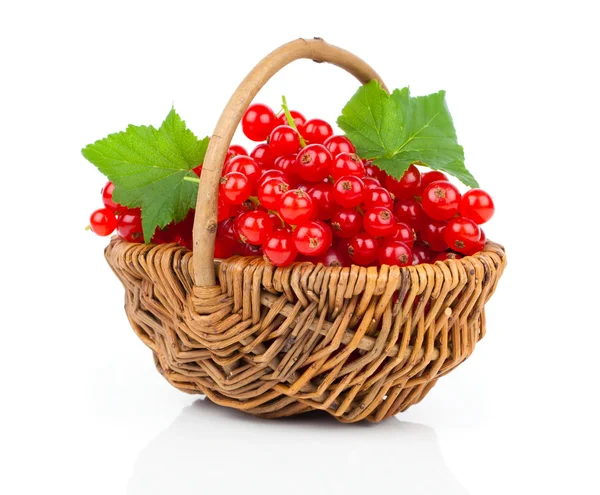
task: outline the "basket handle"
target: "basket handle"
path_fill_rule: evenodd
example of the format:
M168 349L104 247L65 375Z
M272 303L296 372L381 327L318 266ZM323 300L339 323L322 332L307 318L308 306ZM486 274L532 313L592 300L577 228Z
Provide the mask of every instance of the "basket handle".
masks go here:
M336 46L330 45L320 38L314 39L297 39L278 48L261 60L239 85L227 104L216 126L206 153L200 180L193 230L193 261L195 284L200 287L215 285L214 248L217 226L217 207L219 182L226 153L240 120L257 93L271 77L288 64L299 59L310 59L318 63L327 62L342 68L354 76L363 84L375 79L384 85L378 74L364 61L351 53Z

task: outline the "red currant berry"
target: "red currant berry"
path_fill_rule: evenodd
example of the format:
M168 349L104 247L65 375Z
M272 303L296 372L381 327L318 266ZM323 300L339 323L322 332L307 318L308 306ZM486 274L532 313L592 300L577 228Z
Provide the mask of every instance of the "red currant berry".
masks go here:
M349 139L345 136L337 135L332 135L326 139L323 143L324 145L334 157L341 153L348 153L352 154L356 153L356 149Z
M305 123L306 123L306 119L303 114L299 112L294 110L289 110L295 125L301 135L302 133L302 129ZM285 113L281 113L277 118L277 125L289 125Z
M220 259L227 259L235 254L235 250L236 244L233 242L226 239L220 239L215 239L214 253L214 257Z
M381 186L380 182L375 177L371 177L371 176L366 175L362 177L363 184L364 184L366 189L369 190L376 188L380 188ZM390 197L391 199L391 194Z
M298 152L295 165L295 169L300 178L309 182L321 182L328 177L330 168L332 161L332 157L329 151L321 144L310 144Z
M304 124L303 130L302 134L304 139L311 144L323 144L326 139L333 135L333 131L331 126L326 122L320 119L311 119Z
M228 218L218 223L216 237L217 239L221 239L228 240L232 242L240 241L240 238L237 232L234 228L234 224L235 220L232 218Z
M251 186L251 190L254 190L260 178L262 172L260 167L251 157L244 155L240 155L231 159L225 166L223 172L224 174L228 174L232 172L239 172L245 175L249 181Z
M321 254L317 256L312 258L312 262L315 264L321 263L326 266L331 266L338 267L349 266L350 264L348 259L347 250L343 253L336 247L331 246L328 250Z
M262 246L245 243L237 243L235 253L245 257L252 257L263 256L263 251Z
M236 229L242 242L257 245L261 245L269 234L273 231L273 221L265 211L251 211L243 214L236 221Z
M322 221L312 221L299 226L294 230L293 237L295 247L299 253L309 256L316 256L324 252L331 247L332 241L332 233L330 227Z
M481 189L471 189L464 194L459 204L459 210L461 215L472 220L478 224L482 224L490 220L494 213L495 208L492 198L488 193Z
M417 258L418 262L413 264L426 263L430 263L435 255L431 250L431 249L422 243L415 243L414 247L412 248L413 256Z
M419 171L415 165L411 165L400 180L398 180L388 175L385 182L387 189L399 199L411 199L419 194L420 190L421 176Z
M474 221L467 218L458 217L450 220L447 224L443 234L446 244L453 250L465 254L470 255L475 253L481 236L481 231L479 227Z
M237 156L244 155L248 156L248 154L247 150L243 147L239 145L231 145L228 149L226 156L225 163L226 163L233 158Z
M279 210L280 215L283 221L291 225L300 225L313 219L315 212L311 197L304 191L297 189L293 189L286 192L281 198Z
M367 190L365 191L364 202L365 208L370 209L375 207L380 206L390 209L392 209L394 205L394 201L389 192L385 188L381 187L377 187L369 189L367 185ZM367 184L368 178L363 178L363 183Z
M428 220L421 228L419 232L421 240L429 246L431 250L438 252L447 250L448 246L444 238L444 231L446 227L446 223L433 220Z
M332 185L327 183L320 183L322 184L317 184L308 190L308 193L312 200L315 210L316 218L320 220L329 220L335 212L340 208L333 200L332 195Z
M432 183L423 191L422 200L423 209L428 216L435 220L447 220L451 218L458 212L461 196L456 186L446 181L437 181Z
M90 217L90 229L96 234L100 236L108 236L114 231L117 226L117 219L113 211L109 208L103 208L94 211Z
M365 213L363 220L363 224L364 228L367 232L375 237L387 237L393 235L396 230L396 221L392 213L388 208L380 206L376 206Z
M287 182L287 178L285 174L281 171L278 169L268 169L270 170L265 170L263 171L259 180L259 186L263 184L266 180L273 178L278 178L283 180Z
M240 204L247 200L250 196L252 188L247 176L240 172L229 172L220 179L219 194L225 201L231 204Z
M299 136L297 131L291 127L285 125L281 125L274 128L270 133L268 142L273 156L276 157L296 153L300 146Z
M355 176L343 176L336 181L333 187L333 198L336 203L345 208L351 208L360 205L363 201L365 188L361 179Z
M271 152L269 145L265 143L261 143L254 148L250 154L250 157L254 159L258 164L264 168L269 168L273 166L274 162L274 158Z
M246 111L241 122L243 132L248 139L259 142L266 140L270 133L276 125L276 117L272 109L265 105L258 103L251 105Z
M461 259L462 257L461 255L453 252L443 252L438 254L437 254L433 260L433 262L438 261L443 261L457 259Z
M378 244L375 238L366 232L361 232L351 239L348 245L348 253L350 258L354 264L362 266L369 266L377 259L378 253Z
M293 180L298 177L296 166L296 154L290 154L279 157L275 159L274 164L275 169L282 171L287 177Z
M356 154L346 153L339 153L332 162L330 168L330 175L336 180L344 176L352 176L363 177L365 174L365 168L363 162Z
M343 209L334 213L331 219L331 225L334 233L341 238L349 238L355 236L361 230L363 223L363 218L359 213L352 209Z
M218 197L218 204L217 221L220 222L235 215L235 206L225 201L225 200L220 194Z
M413 264L413 255L411 249L405 244L403 242L391 240L384 243L379 250L378 255L379 263L383 265L396 266L408 266Z
M261 204L266 208L270 210L278 210L281 204L281 200L283 196L289 189L289 185L280 177L273 177L266 180L258 187L258 197Z
M263 244L263 249L265 257L269 262L276 266L287 266L293 262L297 255L297 251L292 238L292 234L284 230L279 230L271 233Z
M427 186L433 182L441 180L444 181L448 181L448 177L443 173L439 171L431 171L425 173L421 175L421 184L420 189L421 195Z
M422 207L420 203L412 199L406 200L399 200L395 203L394 210L394 214L399 221L407 224L416 230L419 230L425 221L425 215Z
M120 215L117 220L117 231L120 238L128 242L135 242L140 243L144 242L144 239L140 212L139 208L134 210L127 210Z
M104 206L112 211L116 215L120 214L120 212L126 209L126 208L119 204L113 201L112 197L114 190L114 184L110 181L106 183L106 184L102 190L102 199Z
M398 222L396 225L396 229L391 238L394 240L399 241L405 243L408 247L412 248L414 244L415 237L415 233L411 227L404 223Z

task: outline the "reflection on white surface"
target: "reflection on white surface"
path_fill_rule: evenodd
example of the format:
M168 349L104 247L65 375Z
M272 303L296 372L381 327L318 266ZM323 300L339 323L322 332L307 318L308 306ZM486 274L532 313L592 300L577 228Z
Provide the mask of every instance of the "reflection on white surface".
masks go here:
M142 450L134 467L128 490L129 495L175 494L183 492L197 494L203 493L224 494L232 493L293 494L381 493L376 490L386 489L386 493L464 495L468 493L449 471L441 454L434 430L424 425L399 421L395 417L376 425L365 423L347 425L339 423L325 414L311 413L292 418L273 420L262 420L237 411L216 406L207 400L199 400L184 409L171 425Z

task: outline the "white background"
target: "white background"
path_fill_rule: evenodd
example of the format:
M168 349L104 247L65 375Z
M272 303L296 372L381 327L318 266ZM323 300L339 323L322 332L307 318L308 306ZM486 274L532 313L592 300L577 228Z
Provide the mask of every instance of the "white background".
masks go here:
M598 493L598 374L599 319L598 217L600 188L599 131L598 25L592 2L331 2L327 1L228 2L4 2L0 8L0 195L2 207L0 289L1 327L0 492L6 494L58 493L62 494L289 493L408 493L465 494ZM391 87L410 85L415 96L446 88L459 139L466 149L467 166L496 199L497 215L487 228L487 236L506 245L510 264L487 308L488 334L469 361L440 381L423 403L382 424L345 426L318 417L266 422L225 410L174 390L155 371L150 353L132 333L123 311L123 290L103 259L105 240L84 231L90 212L100 206L101 175L79 154L84 145L133 123L159 125L173 104L197 135L210 134L222 108L239 81L261 57L280 44L300 36L320 36L367 59ZM333 121L358 84L337 68L301 61L283 70L257 98L275 106L284 92L294 109Z

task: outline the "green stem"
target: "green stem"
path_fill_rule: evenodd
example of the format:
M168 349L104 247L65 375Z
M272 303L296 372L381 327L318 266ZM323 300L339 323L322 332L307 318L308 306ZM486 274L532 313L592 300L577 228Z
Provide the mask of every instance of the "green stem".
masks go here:
M306 142L300 133L290 112L287 103L286 98L283 94L282 99L282 108L285 114L287 122L288 122L289 126L295 129L298 133L300 141L301 146L304 147L306 146Z
M185 176L184 179L186 181L198 183L200 182L200 179L196 177Z

